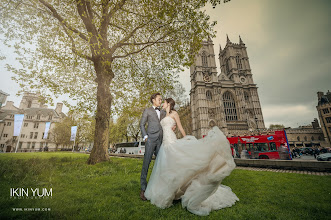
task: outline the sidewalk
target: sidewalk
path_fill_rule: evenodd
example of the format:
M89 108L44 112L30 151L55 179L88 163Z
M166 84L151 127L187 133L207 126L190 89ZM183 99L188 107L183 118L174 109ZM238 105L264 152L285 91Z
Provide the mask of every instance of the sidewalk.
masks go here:
M263 168L253 167L244 167L238 166L234 169L250 170L255 171L268 171L272 172L287 173L294 173L305 174L312 175L327 176L331 176L331 173L327 172L323 172L307 171L292 170L280 169Z

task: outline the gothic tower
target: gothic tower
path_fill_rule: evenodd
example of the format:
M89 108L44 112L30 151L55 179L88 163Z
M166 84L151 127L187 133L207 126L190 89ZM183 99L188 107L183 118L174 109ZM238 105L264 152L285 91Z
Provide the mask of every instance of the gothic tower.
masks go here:
M256 85L253 80L248 58L246 47L239 35L239 44L232 43L227 36L227 43L223 50L220 46L219 59L221 72L218 76L216 66L214 49L212 40L210 38L206 41L204 41L202 47L196 56L194 64L190 67L191 85L190 95L193 130L193 135L200 138L207 134L209 129L216 125L227 135L242 135L254 130L265 129L261 108Z

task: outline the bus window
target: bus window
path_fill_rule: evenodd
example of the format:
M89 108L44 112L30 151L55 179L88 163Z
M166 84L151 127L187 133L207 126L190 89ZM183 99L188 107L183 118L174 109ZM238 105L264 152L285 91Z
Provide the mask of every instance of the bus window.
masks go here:
M247 151L253 151L254 150L253 145L252 143L246 143L246 147Z
M254 149L258 151L268 151L268 147L267 143L255 143L254 145Z
M271 142L269 143L270 149L270 150L275 151L277 150L275 142Z

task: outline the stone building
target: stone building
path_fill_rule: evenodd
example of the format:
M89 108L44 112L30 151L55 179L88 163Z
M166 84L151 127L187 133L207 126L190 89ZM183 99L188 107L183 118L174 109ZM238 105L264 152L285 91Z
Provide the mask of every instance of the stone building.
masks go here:
M230 42L229 37L223 50L220 45L219 58L221 72L219 75L217 69L213 42L210 38L202 43L202 47L196 56L194 64L190 68L191 87L190 94L190 98L192 117L193 131L193 135L200 138L207 134L210 128L216 125L228 136L235 135L242 135L248 131L261 130L265 129L264 121L261 109L257 87L253 80L253 77L245 44L239 36L239 44Z
M285 128L289 144L291 149L295 147L301 148L302 147L328 147L323 137L323 132L320 126L319 125L317 118L315 118L311 125L304 126L300 126L297 128Z
M323 92L317 92L318 100L318 105L316 106L318 113L324 137L325 142L331 147L331 93L328 89L328 91L325 95Z
M7 101L6 105L0 109L0 151L5 152L14 152L17 145L17 152L29 152L38 151L44 147L47 146L49 150L55 150L56 146L51 141L52 129L55 125L54 122L58 122L66 116L62 111L63 104L58 102L55 109L50 109L40 101L40 93L33 93L25 92L20 103L20 107L16 107L12 101ZM24 119L20 135L19 137L13 137L14 127L14 114L24 114ZM50 129L47 139L43 139L45 130L46 122L51 122Z

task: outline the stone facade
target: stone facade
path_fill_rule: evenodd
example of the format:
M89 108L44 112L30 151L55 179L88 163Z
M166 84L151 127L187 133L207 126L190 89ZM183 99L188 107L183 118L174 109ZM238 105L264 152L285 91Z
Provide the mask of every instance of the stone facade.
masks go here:
M319 92L317 93L318 99L318 105L316 106L318 113L324 137L325 142L331 147L331 93L329 90L325 95L323 92Z
M265 130L264 122L256 84L254 84L253 78L245 45L239 36L239 44L233 43L227 37L227 43L223 50L220 45L219 59L221 71L218 75L213 43L211 39L204 41L202 47L196 56L194 64L190 67L191 88L190 97L193 131L193 135L200 138L207 134L211 127L218 126L227 136L242 135L248 131Z
M323 132L320 126L319 125L317 118L315 118L311 125L304 126L300 126L297 128L285 128L289 144L291 149L295 147L315 147L313 146L320 147L328 147L328 146L323 137Z
M21 101L19 108L14 106L14 102L8 101L0 110L0 151L5 152L14 152L17 145L17 152L29 152L38 151L44 147L47 146L49 150L55 150L56 146L51 140L50 136L52 135L52 129L55 125L54 122L58 122L66 116L62 111L63 103L57 103L56 109L50 109L40 101L40 94L25 92ZM13 137L14 127L14 114L25 114L20 136L18 137ZM50 130L47 139L43 139L46 122L51 122Z

